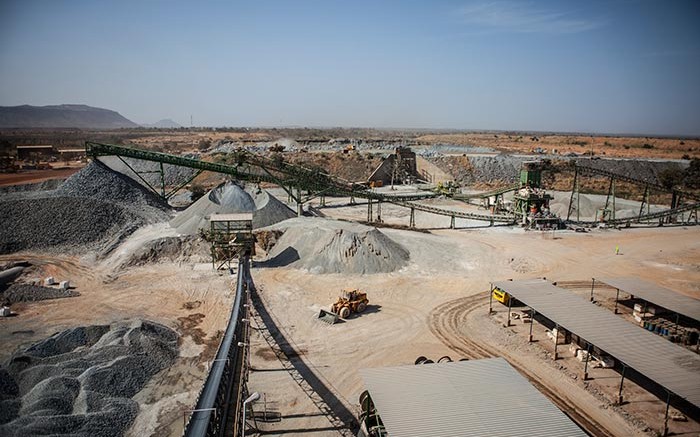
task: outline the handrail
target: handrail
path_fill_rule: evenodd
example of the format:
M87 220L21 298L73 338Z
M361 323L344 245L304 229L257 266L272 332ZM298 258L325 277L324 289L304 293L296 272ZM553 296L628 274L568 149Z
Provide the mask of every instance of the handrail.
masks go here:
M417 199L416 194L408 195L389 195L373 192L363 185L342 180L322 172L318 172L302 167L282 162L278 163L271 159L263 157L248 151L241 151L237 156L240 165L234 165L209 162L197 159L127 147L90 142L86 142L86 154L94 157L114 155L123 156L227 174L243 180L254 181L264 181L277 184L286 183L296 184L304 189L311 189L328 194L365 198L394 204L400 206L439 215L493 222L512 223L516 220L513 215L490 215L448 210L409 202ZM261 169L262 173L254 173L242 168L243 164ZM272 172L281 173L275 177Z
M241 312L242 298L249 280L249 271L247 267L249 260L247 256L239 259L236 290L236 294L228 325L204 385L200 393L194 410L184 430L184 437L221 436L226 428L226 422L229 405L238 405L242 399L231 399L231 395L239 395L231 393L232 377L235 373L233 367L238 361L240 349L234 345L235 341L241 340L239 329L242 325L241 320ZM212 412L219 413L212 416Z

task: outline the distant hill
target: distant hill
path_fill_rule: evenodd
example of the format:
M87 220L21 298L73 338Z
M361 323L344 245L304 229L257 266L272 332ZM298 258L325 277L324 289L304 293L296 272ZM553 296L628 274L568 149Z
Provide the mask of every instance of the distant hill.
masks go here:
M0 106L0 128L74 128L97 129L130 128L139 126L121 115L117 112L106 109L81 105L66 104L62 105L40 106L25 105L9 107Z
M176 122L171 119L164 119L152 124L142 123L141 126L148 128L181 128L182 126Z

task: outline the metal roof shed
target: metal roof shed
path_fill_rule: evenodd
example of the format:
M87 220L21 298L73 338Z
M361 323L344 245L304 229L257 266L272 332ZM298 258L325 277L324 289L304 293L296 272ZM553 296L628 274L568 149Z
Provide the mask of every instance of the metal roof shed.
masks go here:
M700 408L700 356L620 318L609 311L599 307L568 291L555 286L542 279L494 282L493 285L499 288L563 328L575 334L587 342L593 344L623 363L670 392L686 400L695 406Z
M618 278L595 278L595 280L602 282L631 295L639 297L658 306L672 311L687 317L696 321L700 321L700 300L685 296L674 291L640 279L631 277L622 277Z
M531 436L544 437L586 436L583 431L502 358L383 368L361 369L360 373L377 411L390 437L516 436L521 437Z

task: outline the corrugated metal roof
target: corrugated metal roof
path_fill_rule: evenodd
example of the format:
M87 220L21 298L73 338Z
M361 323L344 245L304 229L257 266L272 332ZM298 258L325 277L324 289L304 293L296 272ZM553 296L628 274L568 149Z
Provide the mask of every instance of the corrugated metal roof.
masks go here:
M624 320L610 311L592 304L587 300L568 291L554 286L545 280L535 279L531 280L497 282L493 284L564 328L593 344L668 390L687 400L696 406L700 406L700 356L668 341L661 337Z
M618 278L594 278L597 280L632 295L640 297L647 301L695 320L700 321L700 300L685 296L674 291L643 280L631 277L622 277Z
M361 369L360 374L390 437L516 436L520 437L535 436L539 437L586 436L582 430L537 390L502 358L383 368Z

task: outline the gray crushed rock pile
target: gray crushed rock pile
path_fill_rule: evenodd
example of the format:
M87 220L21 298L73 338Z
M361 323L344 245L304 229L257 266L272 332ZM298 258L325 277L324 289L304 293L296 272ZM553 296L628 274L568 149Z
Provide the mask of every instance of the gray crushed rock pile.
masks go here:
M143 211L146 205L158 210L167 210L167 206L158 196L126 176L111 169L99 161L93 161L87 166L70 177L54 191L56 196L75 197L85 197L103 201L127 204L129 206L133 205Z
M264 267L275 267L288 266L301 269L305 269L314 274L341 273L360 274L386 273L396 271L408 264L410 254L405 248L375 228L357 224L316 218L299 218L286 221L267 230L286 229L270 251L267 261L260 265Z
M19 302L27 302L79 296L77 291L69 289L65 290L59 288L45 287L36 285L16 283L10 286L4 292L0 292L0 301L6 304L13 304Z
M102 437L121 436L131 426L139 411L138 403L132 399L156 373L172 365L178 354L176 332L155 322L137 320L113 325L96 325L69 329L56 334L14 355L5 366L0 367L0 435L11 436L43 435L81 437Z
M280 222L297 216L295 212L275 197L271 195L266 191L248 184L247 191L254 201L255 209L253 212L253 225L254 229L258 229L270 226Z
M67 179L54 179L38 183L15 185L0 187L0 202L12 200L18 200L44 198L53 196L55 189L59 187Z
M526 156L501 154L494 156L468 156L471 168L465 172L455 168L448 168L440 158L432 158L431 161L442 169L455 175L460 182L467 184L481 182L491 183L496 182L515 183L518 179L522 162L531 160L544 159L553 159L577 162L580 165L591 167L623 175L627 175L653 183L659 183L659 176L665 169L683 169L687 167L687 163L675 161L632 159L601 159L575 158L544 156Z
M161 183L160 168L160 164L156 162L140 160L123 156L123 158L129 166L125 164L119 158L111 156L105 156L98 159L116 171L129 177L139 184L142 184L140 178L145 179L152 187L159 187ZM167 186L176 186L194 175L197 171L196 169L168 164L163 164L164 179ZM195 158L199 158L198 154L186 154L182 157ZM140 175L136 175L132 169L138 171Z
M0 197L0 221L3 225L0 235L0 253L10 253L23 250L36 249L74 253L83 253L86 249L102 251L110 248L138 228L146 224L167 220L169 216L167 206L156 196L126 176L113 171L100 162L93 162L69 178L57 190L47 191L40 197L14 198Z
M630 159L576 159L577 164L612 172L617 174L626 175L652 183L660 184L659 176L665 169L682 170L688 167L688 162L656 160Z
M0 195L8 194L13 193L24 193L32 191L48 191L56 189L59 186L66 180L64 179L51 179L40 182L14 185L4 186L0 187Z
M181 235L196 235L200 229L208 229L210 225L208 218L213 214L253 212L253 227L257 229L272 225L286 219L297 216L294 212L281 202L263 190L249 185L247 189L233 182L226 182L213 189L169 222Z
M211 261L211 245L199 237L191 236L182 236L180 237L165 237L150 241L138 248L122 265L122 267L137 266L155 262L169 261L176 262L181 261L191 263L199 263Z
M92 246L105 239L118 238L131 232L145 223L145 220L121 206L104 202L66 197L50 197L39 199L13 200L0 203L0 221L3 225L0 235L0 253L11 253L23 250L32 249L58 250L72 252L80 252L81 248Z
M493 182L502 181L512 183L516 182L519 178L520 167L523 161L532 160L531 158L507 155L501 155L497 156L470 156L469 159L473 169L473 181L469 182Z

